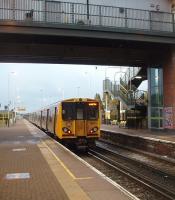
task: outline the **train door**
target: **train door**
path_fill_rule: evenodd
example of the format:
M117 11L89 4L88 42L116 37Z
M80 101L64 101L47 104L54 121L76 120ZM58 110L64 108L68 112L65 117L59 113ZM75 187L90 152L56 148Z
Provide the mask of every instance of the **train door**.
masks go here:
M85 136L86 135L85 132L85 103L81 102L82 103L76 103L76 113L75 128L75 132L76 136L81 137L81 136Z
M50 123L49 118L49 109L47 109L46 120L46 129L48 132L49 121Z
M53 116L54 120L53 127L53 132L56 133L56 127L57 113L57 107L54 107L54 112Z

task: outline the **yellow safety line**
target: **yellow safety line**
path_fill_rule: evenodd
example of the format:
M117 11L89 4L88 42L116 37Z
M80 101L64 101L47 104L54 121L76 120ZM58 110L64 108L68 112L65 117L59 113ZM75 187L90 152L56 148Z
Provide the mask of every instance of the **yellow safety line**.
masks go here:
M77 179L76 180L91 179L92 179L92 177L88 177L76 178L73 173L69 170L66 166L56 155L46 143L42 140L41 140L44 145L50 152L60 164L67 172L74 180Z
M47 149L51 152L49 153L53 153L52 154L55 158L60 164L67 172L73 179L77 179L76 178L72 173L64 164L56 155L44 141L41 142L47 147Z
M92 177L82 177L78 178L74 178L77 180L88 180L94 178Z

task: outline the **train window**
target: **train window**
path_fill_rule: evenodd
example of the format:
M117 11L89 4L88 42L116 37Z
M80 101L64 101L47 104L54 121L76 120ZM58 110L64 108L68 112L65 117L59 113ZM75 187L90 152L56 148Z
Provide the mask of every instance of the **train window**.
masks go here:
M76 103L76 119L79 120L85 120L86 119L85 112L85 103L81 102L77 102L79 103Z
M96 104L87 104L87 110L86 108L87 118L89 120L97 120L98 118L98 104L94 103Z
M79 108L77 108L76 116L77 114L76 119L79 120L83 120L83 109Z
M74 120L75 118L75 104L70 102L63 102L62 105L62 116L63 120Z
M98 118L98 103L89 103L87 104L83 102L76 103L70 102L63 102L62 105L62 116L63 120L87 120L85 119L92 120L97 120Z

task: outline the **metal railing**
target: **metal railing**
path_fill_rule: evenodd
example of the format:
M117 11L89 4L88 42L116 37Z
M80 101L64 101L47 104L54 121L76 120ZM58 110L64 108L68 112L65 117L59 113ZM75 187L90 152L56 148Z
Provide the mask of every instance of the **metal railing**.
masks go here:
M169 32L174 32L174 21L175 17L173 13L154 11L134 9L128 8L107 6L101 5L90 5L79 3L65 2L46 0L45 1L41 0L0 0L0 21L8 20L32 22L42 23L61 24L73 24L91 26L133 29L150 31Z
M147 105L147 99L148 101L147 93L146 91L140 90L130 90L125 87L121 84L114 84L108 79L107 79L103 81L103 92L106 92L110 94L114 98L120 98L120 100L128 106L145 105Z
M128 90L135 90L137 89L133 87L130 83L130 82L133 78L134 77L138 74L141 68L142 67L129 67L122 77L120 79L120 84Z

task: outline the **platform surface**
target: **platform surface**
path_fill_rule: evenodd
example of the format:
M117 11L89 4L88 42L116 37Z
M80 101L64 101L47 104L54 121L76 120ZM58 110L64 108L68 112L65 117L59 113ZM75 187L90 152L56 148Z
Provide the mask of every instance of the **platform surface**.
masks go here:
M142 137L146 139L158 139L166 142L170 142L175 143L175 130L173 131L159 130L161 131L156 130L142 129L134 129L120 128L116 125L107 125L103 124L101 127L101 130L108 131L116 132L117 133L126 134L132 136L137 136Z
M9 128L0 128L0 200L65 200L69 199L74 200L107 200L124 200L137 199L119 186L111 183L110 180L106 180L106 177L98 173L85 163L72 154L70 151L49 137L43 132L36 127L25 120L20 120L13 126Z

